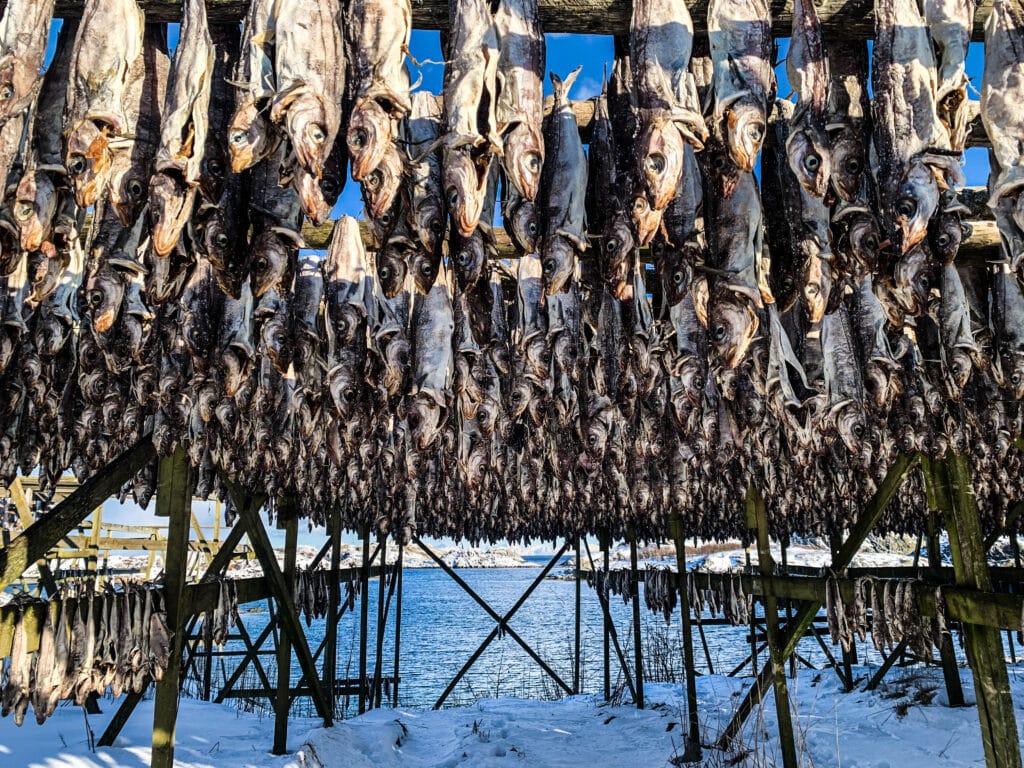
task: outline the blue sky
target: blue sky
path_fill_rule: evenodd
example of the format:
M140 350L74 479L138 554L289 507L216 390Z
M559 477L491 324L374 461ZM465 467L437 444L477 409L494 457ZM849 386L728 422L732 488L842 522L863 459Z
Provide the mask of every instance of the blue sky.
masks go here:
M610 70L613 57L613 39L609 36L557 34L547 36L547 70L564 76L581 64L583 69L571 94L572 99L585 99L599 94L604 70ZM415 30L412 34L410 49L412 55L422 66L410 65L413 83L419 82L418 87L436 93L441 92L443 72L442 58L439 32ZM967 149L965 160L965 173L968 186L984 186L988 173L987 152L983 149ZM109 501L104 507L104 518L111 521L145 524L154 519L149 510L143 511L133 504L120 505ZM363 208L358 185L349 181L333 212L334 217L345 214L361 218ZM967 71L975 91L970 95L977 100L983 64L983 45L973 42L969 51ZM778 92L780 96L787 96L789 89L784 60L788 40L779 40ZM196 504L195 509L202 525L212 525L213 505ZM324 531L318 528L311 534L300 530L300 542L318 545L323 542ZM169 41L172 51L177 42L178 25L172 23L169 27ZM58 21L52 30L47 65L52 56L59 27ZM278 542L283 541L283 535L271 529L271 536ZM551 93L550 79L545 75L545 94ZM355 543L356 537L349 533L344 540ZM441 541L440 545L451 545L449 541Z

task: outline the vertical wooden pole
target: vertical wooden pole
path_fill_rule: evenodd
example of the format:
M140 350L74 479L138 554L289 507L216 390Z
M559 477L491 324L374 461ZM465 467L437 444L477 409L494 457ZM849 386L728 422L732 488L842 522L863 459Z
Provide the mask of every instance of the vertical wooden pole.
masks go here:
M630 533L631 581L633 593L632 607L633 621L635 682L636 692L636 705L638 709L644 709L644 694L641 615L640 610L640 582L638 574L638 564L637 543L635 533Z
M164 592L168 626L172 634L168 666L156 688L152 742L151 767L156 768L173 768L175 729L178 710L179 690L185 619L183 605L191 503L191 468L185 451L178 445L171 455L160 460L158 469L156 515L169 518L168 540L164 568Z
M696 675L691 618L687 580L685 546L685 536L681 517L675 513L669 516L669 531L675 545L677 570L677 587L679 594L683 642L684 660L686 671L686 693L688 713L688 730L683 758L684 762L698 762L701 758L701 747L697 706Z
M396 565L397 573L394 577L398 579L397 586L394 640L393 681L392 692L392 707L396 709L398 705L400 674L400 651L402 607L403 583L404 545L399 545L398 559Z
M211 699L212 680L213 644L212 621L208 620L212 617L212 611L204 616L203 625L204 661L202 697L206 702Z
M573 680L573 690L575 694L581 693L581 576L581 552L579 538L577 534L575 546L575 602L574 625L574 657Z
M359 686L358 713L362 714L366 712L367 704L367 655L368 633L368 601L370 558L370 536L368 526L364 526L362 531L363 545L360 604Z
M376 630L374 683L370 703L371 708L376 708L380 706L382 694L381 689L383 644L386 619L385 612L386 551L387 543L387 536L379 535L378 539L381 567L378 583Z
M102 516L102 506L98 506L94 511L92 519L88 547L89 553L86 558L85 567L86 573L90 576L96 576L98 568L99 541L101 532Z
M935 477L936 465L926 457L922 457L922 470L924 474L927 501L930 509L927 522L927 559L930 568L941 568L939 529L937 516L940 505L940 495L944 501L941 506L948 509L950 501L943 485L937 482ZM965 701L954 648L950 631L941 637L939 652L949 706L954 707L964 706Z
M771 594L765 594L764 599L766 631L769 649L769 662L771 666L782 756L784 768L797 768L798 764L785 667L786 655L780 640L777 598ZM756 529L759 559L758 566L759 572L764 576L772 576L772 563L766 510L763 497L751 482L746 490L747 526Z
M963 630L968 661L972 669L986 762L988 768L1021 768L1022 760L1016 721L1000 631L996 628L964 623ZM990 592L992 588L968 460L965 456L950 455L943 461L945 479L950 505L946 513L947 526L957 583Z
M279 642L277 648L277 686L275 694L275 720L273 754L280 755L287 753L287 737L289 713L291 700L290 692L291 684L291 663L292 649L288 633L282 631L279 635ZM297 547L298 517L292 505L279 500L278 507L278 523L285 528L284 562L282 572L284 576L286 588L289 594L294 594ZM277 611L282 612L288 609L280 603ZM315 679L309 682L311 687L315 685Z
M750 610L750 634L749 636L751 649L750 656L752 668L752 674L756 677L758 674L758 654L757 631L757 620L755 610ZM747 572L752 572L752 563L749 547L745 547L745 555ZM751 608L754 604L752 600Z
M788 542L781 542L781 550L782 572L788 576ZM797 671L797 664L796 653L794 649L794 653L790 654L788 658L790 679L796 679ZM786 600L786 613L787 625L791 622L793 617L792 606L792 600ZM846 679L852 682L852 676Z
M603 631L603 688L605 700L609 700L611 696L610 631L610 615L609 611L604 611L602 627ZM606 578L609 571L610 563L610 542L607 533L603 533L600 539L600 543L603 554L603 574ZM596 583L599 590L605 588L603 583L599 578Z
M325 655L323 665L323 687L328 698L330 707L333 713L336 705L335 686L336 680L338 619L340 608L340 559L341 529L340 514L337 509L333 509L330 514L329 523L330 527L331 547L330 581L329 580Z

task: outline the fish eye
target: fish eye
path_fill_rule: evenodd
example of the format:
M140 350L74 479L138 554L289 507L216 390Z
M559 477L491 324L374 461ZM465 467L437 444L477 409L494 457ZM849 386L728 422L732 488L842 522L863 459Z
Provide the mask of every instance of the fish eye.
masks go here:
M852 175L860 174L862 168L860 158L852 157L846 161L845 166L846 172Z
M314 143L321 144L326 140L326 134L321 126L314 124L309 127L307 132L309 137Z
M339 320L337 326L339 334L342 335L346 334L348 328L348 324L346 320L342 319L343 320Z
M470 256L468 252L462 249L456 256L456 263L461 267L466 267L470 262Z
M923 274L919 280L919 284L922 288L926 290L930 288L931 284L930 278L927 274Z
M712 159L711 164L712 168L717 171L722 171L726 166L726 159L723 154L718 154Z
M144 192L143 183L137 179L132 179L127 185L127 190L129 198L134 202L138 202L142 200Z
M764 134L764 125L759 122L755 122L747 126L746 130L746 134L749 139L755 142L761 141Z
M229 243L229 239L227 234L223 232L219 232L214 236L213 240L216 247L222 249L227 247Z
M331 179L322 179L320 183L322 193L328 197L334 196L337 191L337 185L335 181Z
M640 212L645 210L647 206L645 198L639 197L634 200L633 207L634 212Z
M940 248L946 248L950 243L952 239L950 235L944 232L939 235L936 240L937 244Z
M378 270L379 275L382 280L388 280L391 276L391 270L389 266L383 265Z
M207 160L206 164L207 170L210 174L218 175L222 172L223 168L221 161L215 158Z
M672 281L677 287L683 284L685 280L685 273L680 270L676 270L672 275Z
M655 173L661 173L664 171L666 162L664 155L657 153L648 156L645 162L645 166L648 171Z
M858 439L863 438L865 431L863 424L858 423L853 426L852 431L854 436Z
M615 238L610 238L606 243L605 249L608 253L612 253L617 249L619 245L619 241Z
M538 154L534 152L531 152L526 155L525 159L527 168L531 171L536 172L540 170L541 164L540 158Z
M362 128L353 130L350 134L349 143L356 148L362 148L367 143L368 137L366 131Z
M441 221L435 219L430 225L429 229L433 234L437 235L441 234L442 230L442 225Z
M82 154L76 153L70 156L68 164L68 171L73 175L78 175L84 173L87 169L88 166L86 158Z
M914 216L917 207L915 201L908 198L904 198L897 203L896 210L897 215L908 219Z
M264 256L260 256L256 261L254 266L257 271L261 271L266 270L269 266L269 260Z
M375 189L380 186L382 179L381 175L379 171L374 171L368 175L365 180L365 184L371 189Z
M19 202L14 207L14 216L17 221L24 222L31 218L35 211L34 204L27 202Z
M809 153L804 159L803 164L805 169L813 173L819 169L821 165L821 157L815 153Z
M458 203L459 197L458 192L454 187L448 191L446 199L449 207L453 207Z
M538 228L536 222L532 221L527 225L527 232L532 236L536 236Z
M391 224L391 216L390 212L386 212L380 216L379 221L382 226L387 227Z
M420 271L423 275L428 277L433 274L433 269L432 264L428 261L423 261L420 266Z
M9 84L5 84L0 90L0 99L5 100L5 101L11 99L14 95L14 91L13 87Z
M550 276L554 273L555 269L555 261L552 257L544 260L543 265L543 272L545 276Z
M879 245L878 237L874 234L870 234L864 237L863 243L866 248L870 250L875 250Z
M819 295L820 291L819 287L813 283L809 284L805 287L805 294L810 298L815 298Z
M597 441L597 439L596 435L592 434L591 433L588 437L588 444L592 447L596 445Z
M95 289L89 292L89 301L90 305L94 307L98 307L103 302L104 296L103 292L99 289Z
M714 342L721 342L726 338L727 332L726 326L723 324L718 324L713 327L711 334Z
M347 387L343 392L343 396L346 401L350 403L355 401L357 395L356 390L352 387Z
M693 385L694 389L699 390L703 390L706 383L704 377L698 374L693 377Z
M247 141L247 133L241 130L237 130L232 132L229 138L230 144L239 146L244 145Z

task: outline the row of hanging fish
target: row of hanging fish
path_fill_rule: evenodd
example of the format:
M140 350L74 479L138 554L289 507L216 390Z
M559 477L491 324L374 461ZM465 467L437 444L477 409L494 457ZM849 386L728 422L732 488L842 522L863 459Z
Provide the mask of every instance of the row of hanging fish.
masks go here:
M1024 492L1018 439L1024 390L1024 292L1020 283L1013 103L1021 97L1019 3L997 0L987 25L981 114L995 146L991 200L1003 238L1002 256L987 269L954 262L966 231L955 192L968 123L964 58L974 10L969 2L878 0L870 76L868 44L825 41L811 2L797 2L787 64L797 103L777 99L769 7L763 0L712 0L701 38L682 0L637 0L629 32L595 108L588 154L583 149L570 95L577 74L552 73L553 108L543 115L544 38L532 0L452 2L441 96L413 90L406 60L412 13L407 1L251 0L241 27L209 24L203 0L184 0L178 46L170 58L164 25L149 23L134 0L86 0L80 21L64 21L50 68L38 75L54 4L11 1L0 25L0 47L23 66L0 92L0 168L8 192L0 207L0 483L38 467L44 490L68 468L84 479L148 434L162 456L183 443L194 466L197 495L224 497L223 475L275 498L292 493L315 524L337 507L347 528L369 523L407 543L415 532L480 541L634 529L643 539L663 537L668 509L682 514L688 534L705 538L747 536L740 505L751 479L764 490L774 532L816 534L845 528L899 453L968 451L987 531ZM355 220L337 221L327 256L303 249L302 221L325 222L349 172L362 189L372 246L368 254ZM926 503L920 476L913 473L889 508L883 528L917 532ZM492 223L498 202L518 260L497 259ZM121 490L145 505L156 488L154 463ZM653 275L639 256L649 246Z
M295 607L298 614L304 617L306 623L309 627L313 620L322 618L327 615L330 599L331 570L326 568L301 569L296 572L294 590ZM354 573L343 583L344 595L341 599L340 605L342 610L353 610L360 593L361 583Z
M753 608L753 596L746 594L743 584L744 575L736 572L715 575L714 580L709 572L686 571L686 589L691 612L695 621L699 624L705 611L712 617L722 617L734 626L749 625Z
M646 567L644 573L644 599L646 607L653 612L662 614L667 624L671 624L671 618L678 601L678 592L676 572L669 568Z
M64 591L53 600L19 599L4 609L13 627L13 642L6 660L0 693L0 714L5 717L13 712L15 725L22 725L30 703L39 725L52 715L60 701L69 699L80 705L91 695L102 696L109 688L116 698L123 692L142 693L151 680L160 680L168 664L171 640L161 590L142 584L126 583L117 591L109 585L99 593L91 584L72 592Z

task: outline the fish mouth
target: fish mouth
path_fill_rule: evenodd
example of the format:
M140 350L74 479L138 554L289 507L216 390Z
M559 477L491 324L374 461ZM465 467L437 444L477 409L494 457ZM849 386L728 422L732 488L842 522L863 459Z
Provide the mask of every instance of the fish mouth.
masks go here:
M392 139L391 119L378 102L371 97L363 97L354 105L345 137L349 152L351 165L351 175L354 181L362 182L365 177L381 164Z
M293 179L294 185L299 196L302 209L305 214L315 226L320 226L329 219L331 210L324 197L319 183L314 175L302 169L296 169Z
M733 318L734 322L730 322L730 318L721 316L720 311L712 313L719 315L718 319L711 317L711 340L717 354L725 369L733 369L743 360L757 332L759 325L758 317L751 306L741 299L726 300L727 305L738 312Z
M766 123L764 110L752 104L738 104L727 111L726 118L729 153L740 172L752 172L762 147L766 131Z
M634 198L631 208L631 217L636 234L637 246L642 247L649 245L657 233L661 225L664 209L654 209L643 195Z
M575 250L565 237L556 235L544 243L542 259L542 287L546 295L554 295L564 292L575 267Z
M259 102L251 102L240 107L236 112L228 128L228 141L232 172L239 173L255 165L273 152L279 139L267 116L264 105Z
M328 118L323 104L318 97L310 95L308 99L301 97L288 108L286 120L286 129L292 142L292 147L298 161L309 173L318 178L321 174L328 153L333 145L334 137L328 125Z
M927 234L928 218L923 216L918 213L908 219L901 217L898 218L898 222L901 236L901 253L905 255L912 249L923 241Z

